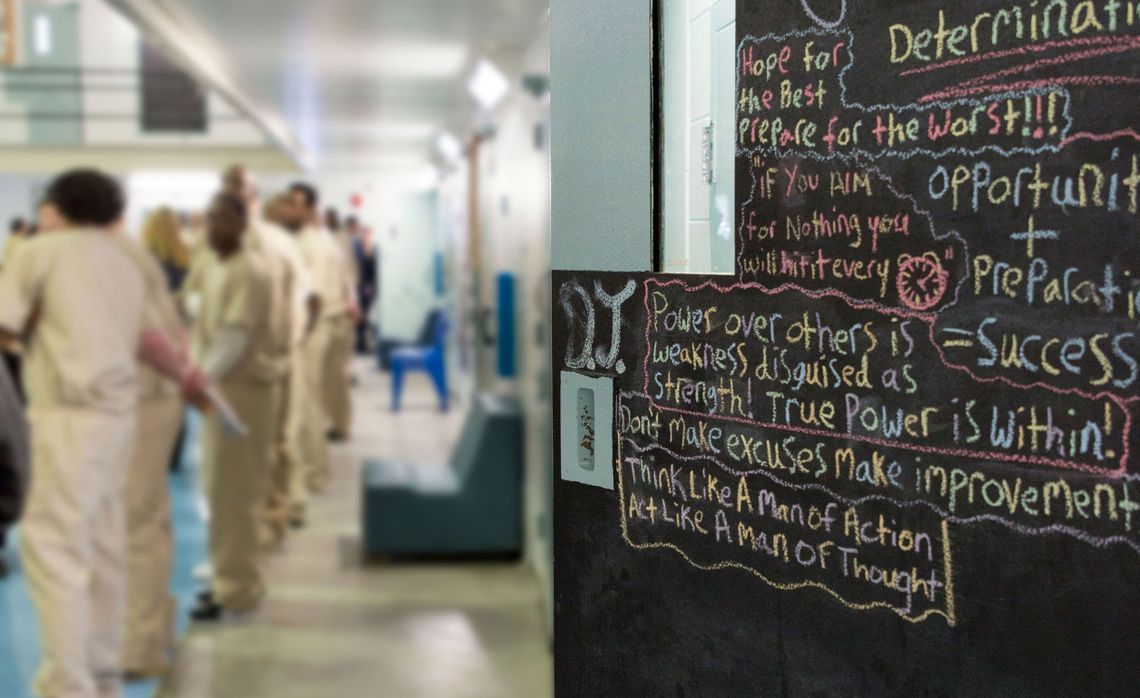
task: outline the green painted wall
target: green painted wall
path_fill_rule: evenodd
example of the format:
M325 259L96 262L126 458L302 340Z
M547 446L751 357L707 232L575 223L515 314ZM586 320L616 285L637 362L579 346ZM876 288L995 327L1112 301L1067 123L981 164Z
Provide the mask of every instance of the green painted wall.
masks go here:
M651 271L652 224L651 205L651 4L649 0L551 0L552 267L556 269Z

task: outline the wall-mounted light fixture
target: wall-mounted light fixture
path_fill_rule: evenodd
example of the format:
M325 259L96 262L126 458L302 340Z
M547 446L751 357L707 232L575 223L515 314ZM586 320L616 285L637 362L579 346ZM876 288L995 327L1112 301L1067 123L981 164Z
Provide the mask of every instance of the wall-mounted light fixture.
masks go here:
M436 142L437 149L442 157L449 163L453 163L460 160L463 154L462 149L462 145L458 139L451 133L447 131L443 131L438 136Z
M507 95L510 85L509 81L503 72L487 59L481 59L477 65L468 82L469 93L482 108L487 111L493 110Z

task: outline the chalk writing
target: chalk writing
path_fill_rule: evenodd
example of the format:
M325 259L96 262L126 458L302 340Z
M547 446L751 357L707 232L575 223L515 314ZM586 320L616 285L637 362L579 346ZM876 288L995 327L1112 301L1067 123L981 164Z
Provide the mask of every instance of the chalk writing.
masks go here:
M977 380L969 371L943 366L931 338L932 317L861 304L824 292L812 293L784 287L772 291L753 285L723 287L709 281L694 287L682 281L646 281L646 345L644 390L661 407L684 413L714 415L806 434L831 435L927 453L971 457L1105 473L1123 473L1129 456L1132 416L1122 401L1107 395L1103 403L1092 395L1061 400L1047 388L1028 387L967 398ZM727 293L749 298L747 314L721 307ZM813 310L791 314L785 310L807 304ZM923 387L930 381L940 386L935 393ZM941 375L930 374L941 365Z
M896 502L921 502L952 524L995 522L1024 535L1064 534L1098 547L1123 543L1140 553L1140 478L1131 475L1110 480L1079 472L1046 472L949 456L932 456L903 449L862 444L845 438L797 434L704 415L697 417L660 409L645 395L624 392L620 397L616 428L620 435L656 444L683 456L705 456L717 459L735 473L768 473L786 482L834 495L856 492L862 497L880 496Z
M1018 685L1036 694L1081 694L1070 686L1034 684L1049 664L1011 671L1000 658L1007 642L1028 658L1027 638L1064 637L1082 611L1101 617L1131 613L1140 561L1140 481L1134 424L1140 410L1140 105L1137 101L1140 2L1117 0L1009 0L981 5L845 0L790 0L765 4L739 3L735 71L736 200L715 203L727 221L715 233L735 237L735 277L567 273L555 276L564 322L555 354L568 369L615 372L613 468L618 491L602 501L621 526L617 548L657 574L664 560L718 589L755 582L780 590L816 590L777 596L798 611L811 595L894 622L901 636L953 652L988 637L986 674L1008 672L984 690ZM1112 671L1101 671L1088 693L1121 694ZM863 689L873 693L905 693L912 684L901 669L896 682ZM591 602L613 577L589 567ZM1015 603L993 581L1035 590ZM1008 635L981 625L992 614L1010 625ZM1049 625L1073 597L1081 610ZM945 678L936 691L955 695L957 677ZM791 623L819 632L820 625L797 616ZM632 589L652 588L644 573Z
M640 447L630 438L621 438L617 471L624 538L635 547L668 547L680 553L688 563L707 569L743 568L779 589L821 588L852 609L887 607L914 623L937 615L954 625L953 578L950 535L946 522L924 508L900 506L880 498L848 499L792 486L766 472L744 474L730 470L713 458L684 458L655 445Z
M744 38L738 50L737 147L741 154L823 158L884 157L905 158L919 155L1040 153L1058 150L1071 128L1071 94L1063 88L1031 81L1016 82L997 88L991 85L964 85L947 92L928 95L918 103L863 105L847 98L846 74L856 63L855 39L849 30L817 30Z
M593 298L575 279L562 285L559 291L559 303L565 317L575 328L574 333L580 336L575 353L575 346L568 344L566 348L565 363L567 367L577 369L612 369L620 374L626 370L625 363L619 359L622 320L621 307L632 295L637 283L631 280L618 292L612 295L605 291L600 281L595 283ZM608 348L598 347L594 349L596 312L593 302L595 298L611 315L611 340Z

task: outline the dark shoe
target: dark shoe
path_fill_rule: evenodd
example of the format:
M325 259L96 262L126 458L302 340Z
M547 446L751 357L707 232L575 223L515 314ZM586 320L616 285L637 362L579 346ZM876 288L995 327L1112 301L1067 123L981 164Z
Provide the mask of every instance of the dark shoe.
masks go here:
M200 601L198 605L191 611L190 616L193 621L198 622L216 622L222 619L224 612L224 608L220 605L214 602L211 594L211 600L207 601Z
M329 430L326 436L328 441L335 443L341 443L346 442L350 439L347 434L334 430Z
M213 593L211 589L207 589L198 593L196 597L199 604L214 604L214 597Z
M303 517L295 516L290 519L290 527L295 530L299 530L305 527L306 523L305 519Z

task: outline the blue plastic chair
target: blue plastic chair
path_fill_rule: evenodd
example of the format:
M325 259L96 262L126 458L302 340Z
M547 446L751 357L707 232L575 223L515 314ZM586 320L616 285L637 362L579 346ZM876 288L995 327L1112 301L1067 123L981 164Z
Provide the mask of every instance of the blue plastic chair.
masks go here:
M438 394L442 411L448 411L449 405L445 350L449 324L445 314L439 313L432 331L432 343L424 347L407 347L393 350L389 358L392 376L392 408L395 413L400 410L405 374L410 371L426 372L432 380Z
M445 311L438 309L433 309L426 315L415 340L411 342L395 340L383 336L379 327L376 332L376 356L380 370L386 372L390 370L390 355L398 349L415 347L420 348L429 348L434 342L435 328L440 317Z

